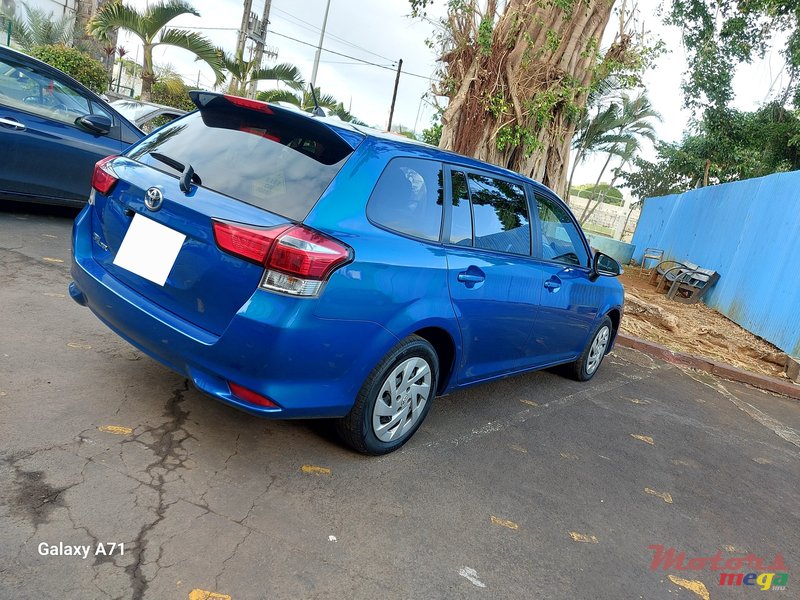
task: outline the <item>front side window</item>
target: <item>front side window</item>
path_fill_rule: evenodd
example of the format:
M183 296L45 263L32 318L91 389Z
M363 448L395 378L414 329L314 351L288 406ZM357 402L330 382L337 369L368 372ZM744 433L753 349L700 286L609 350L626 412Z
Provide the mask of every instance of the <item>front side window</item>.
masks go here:
M589 266L589 257L576 224L564 208L554 201L537 193L536 200L541 229L542 258L553 261L576 266Z
M74 124L77 118L91 113L89 102L80 92L40 71L20 63L0 59L0 103L16 109L28 112L63 123Z
M367 204L367 215L371 221L392 230L414 237L432 241L439 241L442 218L444 192L442 164L435 161L413 158L395 158L389 162L377 183Z
M530 233L530 224L525 193L520 185L504 180L477 174L469 174L468 179L473 215L475 247L521 255L529 255L531 250Z

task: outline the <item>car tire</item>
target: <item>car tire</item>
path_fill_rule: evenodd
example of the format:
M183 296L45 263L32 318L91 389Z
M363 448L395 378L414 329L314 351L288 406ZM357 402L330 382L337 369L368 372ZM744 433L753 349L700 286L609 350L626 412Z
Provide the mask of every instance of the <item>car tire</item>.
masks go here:
M596 374L604 357L612 338L613 332L613 325L611 319L606 315L590 337L587 346L577 360L567 366L567 374L572 378L578 381L588 381Z
M394 451L411 438L426 417L434 397L438 378L439 361L435 350L428 341L414 334L399 342L375 367L364 382L349 413L336 422L337 433L347 445L361 453L372 455L381 455Z

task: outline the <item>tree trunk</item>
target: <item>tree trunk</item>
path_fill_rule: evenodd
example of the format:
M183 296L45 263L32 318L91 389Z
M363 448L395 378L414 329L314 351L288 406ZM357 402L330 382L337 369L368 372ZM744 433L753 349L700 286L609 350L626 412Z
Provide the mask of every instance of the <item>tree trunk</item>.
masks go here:
M149 44L143 44L143 68L141 73L142 85L140 100L144 102L151 102L151 97L152 85L155 79L155 76L153 68L153 57L152 59L153 46Z
M494 25L490 48L481 44L456 42L453 49L442 56L446 69L445 86L448 81L456 83L445 91L451 100L442 117L443 126L440 147L467 155L516 171L540 181L562 195L565 191L570 145L577 123L578 114L583 107L597 66L596 49L609 20L613 2L606 0L575 0L569 12L548 3L533 0L507 0L504 10ZM497 3L489 1L490 9Z

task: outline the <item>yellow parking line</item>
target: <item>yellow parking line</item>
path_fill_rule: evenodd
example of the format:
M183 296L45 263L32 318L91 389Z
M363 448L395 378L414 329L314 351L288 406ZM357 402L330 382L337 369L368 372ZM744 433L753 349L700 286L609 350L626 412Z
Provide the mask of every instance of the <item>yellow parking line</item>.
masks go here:
M133 429L128 427L112 425L104 425L98 427L98 430L108 433L119 435L130 435L133 431Z
M662 498L666 503L673 503L673 500L671 494L667 492L659 492L648 487L644 487L644 492L651 495Z
M514 530L519 530L519 525L512 521L498 518L494 516L490 516L491 524L502 526Z
M587 543L591 543L595 544L599 543L598 539L593 535L582 534L577 532L569 532L571 539L576 542Z
M231 596L226 594L222 594L214 592L198 589L194 589L189 593L188 600L231 600Z
M65 262L61 259L48 257L43 257L44 262L57 263L61 263Z
M311 465L304 465L301 467L301 471L308 474L321 475L329 475L332 473L330 468Z
M652 437L644 435L636 434L630 434L631 436L632 437L636 439L644 442L650 445L656 445L654 444L654 440Z
M515 451L517 452L524 453L528 453L528 450L518 445L511 445L510 448Z
M521 399L520 402L534 407L538 407L539 405L537 402L529 400L523 399Z
M66 344L70 348L87 350L92 348L92 346L87 344L80 343L74 342L70 342Z
M710 600L709 592L706 587L702 582L695 580L689 580L680 578L673 575L669 575L668 578L675 584L691 591L704 600Z
M635 404L649 404L650 402L651 401L641 399L633 398L628 398L628 401Z
M560 455L563 459L573 460L577 460L579 458L576 454L561 452Z

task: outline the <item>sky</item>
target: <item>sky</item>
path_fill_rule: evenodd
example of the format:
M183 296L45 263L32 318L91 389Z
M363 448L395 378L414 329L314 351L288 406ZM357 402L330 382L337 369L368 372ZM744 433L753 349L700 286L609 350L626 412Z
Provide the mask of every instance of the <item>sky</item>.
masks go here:
M398 58L403 60L393 123L420 130L429 125L434 110L420 99L430 88L435 67L435 55L424 43L432 30L431 23L409 19L410 6L407 0L386 0L367 2L360 0L331 0L325 39L322 53L316 83L323 92L335 96L356 116L369 124L383 128L387 126ZM278 49L277 63L287 62L298 66L305 80L309 82L327 0L272 0L266 45ZM242 15L242 0L192 0L202 17L182 16L171 22L176 26L209 28L197 30L233 54ZM189 54L177 48L157 48L153 59L158 63L170 63L189 81L196 84L199 70L201 84L209 88L213 83L212 71L200 63L195 63ZM136 38L122 33L119 41L135 58ZM264 0L253 0L253 11L260 15L264 5ZM275 88L274 82L261 82L259 89ZM146 0L134 0L133 4L143 8Z
M430 90L436 67L436 54L425 43L435 30L431 22L410 18L409 0L330 0L330 9L317 80L323 92L335 96L356 116L371 125L384 129L387 124L398 59L404 59L393 122L420 132L429 125L434 109L422 96ZM656 13L663 0L638 0L646 28L665 41L668 51L644 77L650 100L664 119L656 125L657 136L666 141L678 141L692 114L684 109L680 86L686 60L678 28L664 26ZM327 0L272 0L266 44L277 49L277 63L287 62L298 66L305 79L310 79ZM181 16L171 24L181 27L193 27L229 52L233 52L242 13L242 0L192 0L202 17ZM764 101L776 76L780 88L779 70L782 64L777 46L768 56L738 70L734 82L736 96L733 106L751 111ZM210 88L213 83L212 71L181 49L162 47L155 51L156 64L172 64L186 80ZM574 183L594 182L606 157L599 156L579 166ZM136 38L122 32L120 42L135 58L137 50ZM445 0L435 0L427 15L434 20L444 12ZM265 0L253 0L253 11L261 15ZM645 146L643 156L651 160L655 155L653 147ZM147 0L126 0L139 7L145 7ZM274 82L261 82L260 89L274 88ZM613 36L613 20L607 31L607 44ZM602 181L611 179L608 172Z

